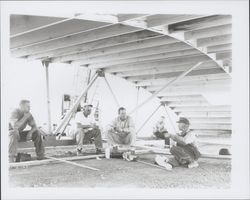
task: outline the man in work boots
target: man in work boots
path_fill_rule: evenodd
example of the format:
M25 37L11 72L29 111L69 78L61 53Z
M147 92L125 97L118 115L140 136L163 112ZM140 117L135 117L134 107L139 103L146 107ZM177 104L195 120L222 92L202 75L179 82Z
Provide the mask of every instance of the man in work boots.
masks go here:
M173 156L173 158L168 159L167 157L163 156L156 156L155 161L158 165L162 166L169 170L171 170L173 166L174 167L181 165L186 166L189 168L194 168L199 166L198 161L197 163L199 156L200 158L200 153L197 147L195 134L191 131L189 129L190 124L188 119L183 117L182 117L177 121L179 129L181 132L177 134L174 134L166 133L165 136L170 138L176 142L176 146L171 147L170 151Z
M77 151L77 155L79 155L82 153L84 141L92 141L93 138L94 142L96 149L96 153L101 153L103 149L101 132L97 123L93 115L91 115L92 107L93 107L91 104L85 103L83 107L83 111L81 112L76 113L75 119L76 127L76 133Z
M129 146L134 144L135 142L135 127L132 118L126 114L126 110L124 107L120 107L118 110L118 117L115 118L110 126L110 127L107 132L107 137L109 146L110 145L127 145Z
M30 112L30 101L28 100L21 100L19 104L19 108L15 109L11 114L9 125L9 162L15 162L15 161L17 154L17 150L18 142L20 141L24 141L32 139L34 143L37 159L40 160L44 158L44 146L41 134L37 127L34 119L31 113ZM32 129L28 131L24 131L24 130L28 124L31 128Z

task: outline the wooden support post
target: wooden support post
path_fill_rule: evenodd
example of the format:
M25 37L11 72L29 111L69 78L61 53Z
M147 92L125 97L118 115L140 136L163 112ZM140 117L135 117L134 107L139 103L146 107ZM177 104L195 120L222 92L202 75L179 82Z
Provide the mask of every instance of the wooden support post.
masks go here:
M72 107L66 114L64 118L58 126L54 133L55 134L57 134L65 124L66 123L68 123L71 118L72 114L76 111L78 106L80 103L82 99L88 91L95 81L99 76L103 76L103 71L101 70L97 71L96 72L96 73L93 78L83 91L81 95L78 97L76 101Z
M119 104L119 103L110 85L106 77L107 76L103 76L104 79L106 84L107 84L108 87L115 101L118 108L120 107Z
M46 78L46 85L47 101L47 114L48 112L47 116L48 130L48 134L52 134L51 125L51 117L50 102L49 86L49 61L42 61L42 65L45 66Z
M182 73L178 76L167 83L161 88L158 91L154 92L152 96L151 96L143 102L138 106L132 110L129 114L130 115L136 111L136 110L140 108L151 100L155 97L162 91L168 87L168 86L177 81L183 78L184 77L190 72L194 69L201 65L203 63L201 62L198 63L190 68L186 71Z

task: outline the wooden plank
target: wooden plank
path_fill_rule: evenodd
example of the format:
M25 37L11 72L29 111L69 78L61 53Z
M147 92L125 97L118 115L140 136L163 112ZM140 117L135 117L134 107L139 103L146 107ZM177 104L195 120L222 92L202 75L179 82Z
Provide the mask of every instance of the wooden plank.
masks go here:
M118 14L116 15L117 17L119 22L121 22L133 19L142 18L145 16L148 16L145 14Z
M202 17L202 15L188 15L170 14L158 14L156 15L148 16L146 19L147 25L149 28L159 26L166 25L174 23L181 21L189 20L192 19Z
M54 50L48 51L41 53L39 53L32 55L32 52L28 52L25 54L16 54L16 56L24 56L28 53L29 54L28 59L32 60L35 59L47 57L55 57L76 53L78 52L91 51L95 49L99 49L107 47L111 47L117 45L126 44L132 42L137 42L148 39L160 36L160 34L150 31L144 30L142 31L134 32L120 35L91 42L84 43L67 47L65 48L61 48ZM163 36L161 36L165 38L167 37Z
M96 171L100 171L100 169L95 168L87 166L87 165L80 164L76 163L63 159L52 157L50 156L46 156L47 158L57 161L65 163L76 166L86 169L88 169Z
M169 33L177 32L182 31L187 31L192 30L199 29L207 27L214 26L222 25L231 23L231 15L210 15L212 16L201 17L201 18L185 21L169 25L168 28Z
M170 107L174 110L173 111L177 112L190 111L194 112L207 111L207 112L212 111L231 111L231 106L227 105L210 105L208 106L203 106L195 107L197 106L183 107Z
M181 81L180 79L179 83L187 83L191 81L191 82L196 81L205 81L216 80L231 79L231 77L227 74L207 74L209 75L194 76L184 77ZM167 78L162 78L160 79L150 79L148 80L135 82L136 85L138 86L142 86L159 85L164 84L166 82L171 80ZM209 62L212 63L212 62L213 61Z
M110 61L125 59L134 58L142 56L149 56L153 54L157 54L175 51L180 50L191 49L191 47L181 42L177 42L177 43L162 45L154 47L145 48L133 50L125 52L115 53L107 55L94 57L88 58L81 60L73 62L71 62L77 64L81 65L95 63L100 63Z
M191 130L198 136L196 137L218 137L216 138L222 137L226 137L224 138L229 137L230 139L232 132L232 130L220 130L212 129L214 130L210 129L193 129L195 130Z
M21 15L11 14L10 17L10 36L22 33L31 29L38 28L38 27L46 25L63 20L66 18L50 17L27 15Z
M181 95L177 96L166 96L161 98L161 101L165 101L169 103L167 104L170 105L170 103L184 102L188 101L186 102L199 101L206 101L206 99L201 95Z
M189 118L190 123L206 123L206 124L210 123L225 124L231 124L232 122L231 117L219 117L215 118L209 117L191 117L193 118Z
M200 52L194 49L188 49L186 50L182 50L170 52L166 52L162 53L149 55L145 56L141 56L133 58L121 59L117 60L113 60L105 62L95 63L89 65L90 68L102 68L115 66L123 64L130 65L134 64L145 63L145 61L151 62L156 61L164 60L169 58L173 58L178 56L197 55L201 54Z
M232 41L232 35L230 34L226 34L228 35L223 35L211 37L198 39L196 41L197 47L204 47L218 45L231 43Z
M58 57L52 58L52 62L62 62L76 60L84 60L93 57L103 56L116 53L116 55L120 52L122 52L147 48L155 47L163 45L172 43L176 43L176 40L166 36L160 36L141 41L137 41L119 45L108 47L100 48L95 50L82 52L78 52L75 54L66 55ZM115 60L115 55L114 58Z
M226 51L224 52L216 53L216 59L218 60L222 60L230 58L232 58L232 51Z
M201 29L196 30L192 31L188 31L184 33L184 39L187 40L202 38L210 37L215 36L223 35L227 34L231 34L232 29L232 25L231 24L227 24L225 25L217 26Z
M10 169L15 168L21 167L38 166L49 164L53 164L62 162L57 160L51 159L43 159L45 160L40 160L30 161L22 162L10 163L9 166ZM65 161L74 161L78 160L93 159L93 158L96 159L96 157L102 158L100 157L105 157L105 155L103 154L96 154L98 155L81 156L77 156L73 157L61 158Z
M177 76L182 72L172 72L174 73L169 73L155 74L157 75L152 74L139 76L129 77L127 78L126 76L126 80L133 81L140 81L154 78L158 79L159 78L172 78ZM204 75L210 74L225 73L224 70L223 70L219 68L212 68L214 69L195 70L189 73L187 76L191 76Z
M216 45L207 47L207 50L205 50L209 53L214 53L224 51L230 51L232 48L232 44L230 43L228 44Z
M184 83L178 83L171 85L171 88L178 89L190 89L190 90L194 88L195 89L200 87L205 89L208 88L215 86L216 87L231 86L231 81L230 79L227 79L223 80L215 80L207 82L196 81L192 82ZM146 89L150 91L153 90L158 90L156 89L161 88L162 85L152 85L154 86L149 86L145 87Z
M194 106L192 107L201 106L206 106L211 105L204 99L202 100L193 100L181 101L167 102L167 106L172 107L185 107Z
M39 42L46 42L46 41L55 39L61 37L65 37L79 32L83 32L102 27L108 25L108 23L99 22L95 22L83 20L76 19L72 19L62 23L56 24L52 26L47 27L40 30L36 30L29 33L24 34L10 39L10 47L11 49L20 47Z
M202 124L198 123L198 124L193 123L190 125L190 129L208 129L212 130L210 129L219 130L232 130L232 128L231 124Z
M53 50L79 44L85 43L102 39L120 35L128 33L136 32L142 29L131 27L130 27L119 24L115 24L117 25L112 25L94 30L81 33L78 33L74 35L68 36L64 38L57 39L39 44L39 43L35 44L31 44L28 46L24 46L17 49L11 49L11 52L14 57L15 53L16 52L25 52L27 53L29 48L29 52L41 53L46 51Z
M192 118L193 117L231 117L232 115L230 111L198 111L200 112L192 110L194 111L186 111L180 112L179 116L182 117Z
M205 55L196 55L194 56L184 56L180 58L171 58L164 60L148 62L143 62L136 64L123 64L106 67L105 68L105 72L110 73L117 72L132 71L137 70L144 69L144 70L156 67L167 67L180 65L184 65L186 64L190 66L198 62L204 61L210 61L210 59Z

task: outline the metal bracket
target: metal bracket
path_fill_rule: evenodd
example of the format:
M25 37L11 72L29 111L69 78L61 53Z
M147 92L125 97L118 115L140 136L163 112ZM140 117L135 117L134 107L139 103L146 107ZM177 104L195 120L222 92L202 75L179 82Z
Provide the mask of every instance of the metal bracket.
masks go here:
M99 69L95 72L97 73L99 77L105 77L105 74L103 69Z

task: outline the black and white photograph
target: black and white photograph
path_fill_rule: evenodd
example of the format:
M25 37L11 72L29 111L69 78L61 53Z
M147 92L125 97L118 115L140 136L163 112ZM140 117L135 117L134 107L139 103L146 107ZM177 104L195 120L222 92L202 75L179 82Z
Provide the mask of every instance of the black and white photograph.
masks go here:
M1 1L1 170L2 199L186 199L232 199L250 199L249 182L249 6L249 1L222 1L9 1Z

